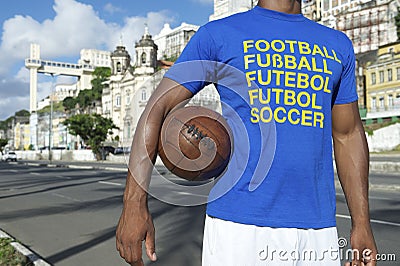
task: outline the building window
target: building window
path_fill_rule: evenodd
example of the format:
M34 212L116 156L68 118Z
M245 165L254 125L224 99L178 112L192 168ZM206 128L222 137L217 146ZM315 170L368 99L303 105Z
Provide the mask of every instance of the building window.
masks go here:
M400 80L400 67L397 67L396 72L397 70L397 80Z
M388 69L387 71L388 77L388 81L392 81L392 69Z
M374 97L372 97L371 102L371 107L373 110L376 109L376 98Z
M118 108L121 104L121 97L119 94L116 98L116 105Z
M121 72L121 63L119 62L118 61L116 65L117 71L117 72Z
M146 54L144 51L141 56L141 60L142 64L145 64L146 62Z
M379 73L380 83L384 83L384 71L379 71Z
M372 85L376 84L376 73L371 73L371 83Z
M393 95L388 95L388 107L391 109L393 106Z
M148 100L147 99L147 94L146 90L142 90L141 96L141 100L144 101Z
M384 110L385 105L384 104L384 97L380 97L379 100L379 108L382 110Z
M394 108L399 108L400 106L400 94L397 94L396 98L393 100L393 104Z

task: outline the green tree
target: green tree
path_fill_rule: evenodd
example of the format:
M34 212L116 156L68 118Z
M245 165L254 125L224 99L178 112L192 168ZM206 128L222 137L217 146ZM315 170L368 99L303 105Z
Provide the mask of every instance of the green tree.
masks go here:
M98 67L94 70L93 74L93 78L91 82L92 88L92 93L94 100L101 100L102 93L103 89L106 85L103 83L108 80L111 75L111 69L107 67Z
M15 114L15 116L22 117L28 117L30 116L30 112L24 109L23 110L17 111Z
M165 61L175 62L178 58L178 56L177 55L173 55L169 57L168 57L165 55L164 54Z
M80 110L84 113L89 113L90 109L96 104L96 101L101 101L103 89L106 85L104 83L111 75L111 69L107 67L97 67L92 74L93 78L91 82L92 88L90 89L81 90L75 100L75 101L65 99L66 102L62 102L68 111L72 109L78 104Z
M8 144L8 140L6 139L0 139L0 152L3 153L3 151L4 147Z
M79 93L77 99L76 97L76 101L79 107L80 110L81 108L81 111L84 111L88 109L92 104L94 100L94 97L92 91L87 89L88 90L81 90Z
M107 139L107 135L113 135L112 129L118 129L112 121L111 119L103 117L97 114L79 114L66 119L62 124L66 125L70 133L71 134L76 136L78 135L82 138L85 143L91 147L93 152L96 156L97 160L101 160L101 143Z
M76 103L77 103L76 99L72 97L67 97L63 100L62 104L66 111L71 111L76 107Z
M63 103L61 102L56 102L54 103L53 104L53 112L63 112L64 110ZM37 111L38 114L50 113L51 111L51 106L49 105Z
M5 132L7 129L7 122L5 121L0 121L0 130L3 130Z

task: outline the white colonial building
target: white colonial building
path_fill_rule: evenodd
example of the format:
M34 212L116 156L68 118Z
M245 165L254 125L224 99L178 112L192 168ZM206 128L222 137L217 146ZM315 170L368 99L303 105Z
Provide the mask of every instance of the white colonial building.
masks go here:
M80 53L80 58L78 62L80 64L88 64L92 65L96 67L111 67L111 52L107 51L100 50L94 49L82 49Z
M185 23L183 23L179 26L171 30L170 24L166 23L163 28L158 35L154 37L154 41L158 47L158 52L157 59L173 59L178 57L190 39L195 33L198 30L199 26Z
M214 14L211 15L209 19L211 21L223 18L239 12L243 12L252 9L258 2L258 0L214 0Z

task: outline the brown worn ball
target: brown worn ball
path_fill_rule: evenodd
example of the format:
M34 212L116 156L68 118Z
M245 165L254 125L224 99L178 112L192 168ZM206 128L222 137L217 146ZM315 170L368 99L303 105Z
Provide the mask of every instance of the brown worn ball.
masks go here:
M159 139L158 152L160 157L164 164L173 174L190 181L196 180L205 180L219 176L225 169L229 161L231 152L231 141L229 128L223 117L218 113L207 108L196 106L189 106L172 111L168 116L163 123Z

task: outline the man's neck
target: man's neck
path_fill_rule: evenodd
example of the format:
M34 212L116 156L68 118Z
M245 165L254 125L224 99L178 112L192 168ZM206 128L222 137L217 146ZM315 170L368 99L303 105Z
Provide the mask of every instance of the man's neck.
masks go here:
M301 12L301 0L259 0L258 5L260 7L280 12L291 14L300 14Z

